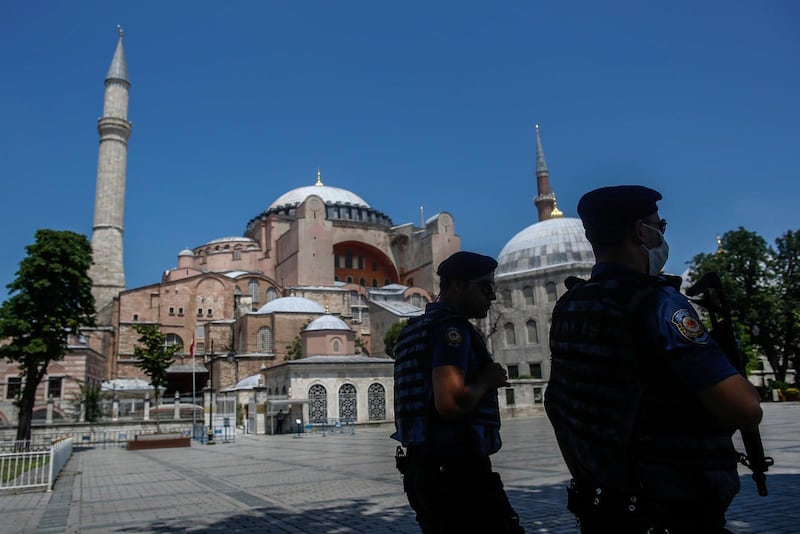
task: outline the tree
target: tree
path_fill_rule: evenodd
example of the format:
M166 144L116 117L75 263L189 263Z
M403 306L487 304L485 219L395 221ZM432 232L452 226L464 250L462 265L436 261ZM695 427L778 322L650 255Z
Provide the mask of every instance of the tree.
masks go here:
M17 363L24 384L16 403L19 410L17 441L30 441L33 411L37 390L51 362L61 360L67 352L68 336L83 326L94 326L95 305L91 291L92 283L87 273L92 263L92 248L86 237L75 232L40 229L35 234L35 243L26 247L27 255L21 262L15 280L7 285L10 297L0 308L0 338L9 342L0 347L0 357Z
M159 401L160 389L167 385L167 370L174 362L173 356L183 347L178 344L167 346L166 341L166 335L160 331L160 324L139 324L134 326L135 331L141 335L138 342L142 344L134 346L134 355L137 359L135 365L140 369L150 378L150 382L155 390L155 402L156 408L160 405ZM158 418L156 418L157 427L160 432Z
M384 346L384 351L386 355L393 359L395 358L395 349L399 335L403 329L407 324L407 320L401 320L393 323L384 336L383 340Z
M285 346L287 352L285 360L294 360L303 358L302 349L302 341L301 334L312 321L312 319L309 319L301 326L300 331L296 337L292 340L291 344Z
M788 231L776 240L777 251L770 247L765 240L755 233L741 228L728 232L721 238L719 250L713 254L699 254L692 259L689 276L693 280L698 280L705 272L715 271L719 273L731 312L743 350L752 363L762 353L772 367L779 382L785 381L786 373L790 363L796 363L798 358L798 306L800 302L800 231Z

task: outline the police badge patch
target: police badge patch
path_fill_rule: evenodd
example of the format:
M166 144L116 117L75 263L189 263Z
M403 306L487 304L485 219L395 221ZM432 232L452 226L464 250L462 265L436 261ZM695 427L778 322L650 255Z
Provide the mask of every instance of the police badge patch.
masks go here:
M672 315L672 323L680 333L683 336L690 341L700 344L706 344L709 340L709 335L704 326L688 309L679 309Z
M463 338L458 328L456 327L449 327L445 333L445 337L448 345L455 347L459 346L461 343Z

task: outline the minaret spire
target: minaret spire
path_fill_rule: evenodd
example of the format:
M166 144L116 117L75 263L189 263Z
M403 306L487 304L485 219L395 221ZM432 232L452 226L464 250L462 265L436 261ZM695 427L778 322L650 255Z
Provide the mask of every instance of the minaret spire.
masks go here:
M538 212L539 221L547 220L551 218L555 207L555 195L550 191L549 176L549 172L545 160L541 141L539 124L535 124L537 148L536 161L537 195L533 200Z
M98 121L99 145L94 218L92 241L94 263L89 274L93 281L93 291L97 312L96 321L98 326L112 325L113 299L126 287L123 263L123 230L127 157L127 143L133 126L127 119L130 84L123 46L123 29L118 27L119 40L106 78L103 115Z

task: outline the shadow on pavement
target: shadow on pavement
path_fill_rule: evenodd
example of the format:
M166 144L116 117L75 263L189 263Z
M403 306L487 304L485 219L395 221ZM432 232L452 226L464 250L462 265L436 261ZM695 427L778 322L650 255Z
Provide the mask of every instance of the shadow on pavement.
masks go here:
M185 520L160 521L117 531L127 532L202 533L247 532L300 532L326 533L367 532L374 534L383 532L410 533L419 532L410 507L405 506L379 511L368 500L358 499L343 505L332 506L298 513L292 513L277 507L262 507L209 523L200 516L197 523L187 525ZM773 474L768 476L769 496L759 497L750 476L741 476L742 489L728 512L728 528L737 534L752 534L768 532L773 534L797 532L796 500L800 492L800 474ZM517 511L527 532L578 533L573 516L566 509L566 488L564 484L507 488L509 497Z

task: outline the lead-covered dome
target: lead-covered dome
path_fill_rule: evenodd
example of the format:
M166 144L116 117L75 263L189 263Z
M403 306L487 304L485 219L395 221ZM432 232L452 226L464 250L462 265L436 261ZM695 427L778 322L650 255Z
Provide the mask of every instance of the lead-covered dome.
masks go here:
M584 229L580 219L560 217L546 220L536 223L524 229L517 234L504 246L499 255L496 276L500 277L564 265L585 264L592 266L595 260L591 246L584 234Z
M334 330L340 330L349 331L351 330L343 320L337 317L330 315L324 315L314 320L306 327L305 331Z
M310 196L314 195L318 196L327 204L348 204L353 206L370 207L361 197L350 191L335 187L319 184L317 185L305 186L294 189L283 194L270 205L268 209L270 210L281 207L290 206L296 206L300 204Z

